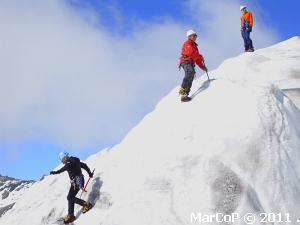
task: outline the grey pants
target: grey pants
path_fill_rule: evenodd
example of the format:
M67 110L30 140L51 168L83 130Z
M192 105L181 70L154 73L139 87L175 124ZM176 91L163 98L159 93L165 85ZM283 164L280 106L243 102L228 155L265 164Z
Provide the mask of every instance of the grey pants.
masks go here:
M181 65L185 72L185 76L182 83L181 87L184 89L186 94L189 95L190 89L191 89L193 80L196 72L195 71L195 65L192 63L188 61L184 61Z

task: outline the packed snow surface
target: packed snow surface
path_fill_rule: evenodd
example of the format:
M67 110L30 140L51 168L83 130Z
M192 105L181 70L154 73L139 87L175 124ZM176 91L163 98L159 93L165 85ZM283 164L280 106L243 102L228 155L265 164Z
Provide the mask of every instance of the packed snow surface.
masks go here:
M210 72L211 82L206 81L206 75L201 76L194 82L192 91L193 101L181 104L178 94L179 86L158 103L154 111L150 113L133 129L129 133L120 144L110 149L106 149L90 157L86 161L91 168L96 168L95 176L89 187L89 192L82 197L95 203L95 207L86 214L80 216L73 224L80 225L157 225L221 224L215 221L204 223L193 221L193 215L213 215L217 213L230 214L235 213L241 216L251 212L258 217L262 213L289 213L293 225L300 215L300 112L295 103L299 102L300 74L300 38L296 37L268 48L259 50L253 53L244 53L237 57L226 60L218 69ZM43 180L34 184L23 196L10 211L0 219L0 225L26 225L59 224L56 220L67 213L67 202L66 197L69 187L69 183L67 174L48 176ZM252 224L289 224L276 222L262 223L258 219ZM246 224L241 218L231 224ZM80 208L76 206L75 211L80 213Z

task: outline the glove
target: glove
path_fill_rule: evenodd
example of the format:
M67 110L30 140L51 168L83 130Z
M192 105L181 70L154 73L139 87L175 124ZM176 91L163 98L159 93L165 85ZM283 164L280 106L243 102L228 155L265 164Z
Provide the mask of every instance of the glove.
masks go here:
M250 32L252 32L252 27L250 25L248 28L247 26L247 31Z
M56 174L55 171L51 171L50 174L51 175L55 175Z
M95 174L91 173L89 175L90 178L93 178L93 175Z

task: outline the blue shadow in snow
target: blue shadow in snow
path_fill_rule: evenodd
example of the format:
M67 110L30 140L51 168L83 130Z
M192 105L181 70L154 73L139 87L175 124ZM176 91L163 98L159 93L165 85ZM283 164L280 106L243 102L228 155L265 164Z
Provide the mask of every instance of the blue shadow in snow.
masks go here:
M210 83L216 80L217 79L212 79L205 81L198 89L197 91L193 93L190 97L193 99L194 98L203 91L207 89L210 85Z

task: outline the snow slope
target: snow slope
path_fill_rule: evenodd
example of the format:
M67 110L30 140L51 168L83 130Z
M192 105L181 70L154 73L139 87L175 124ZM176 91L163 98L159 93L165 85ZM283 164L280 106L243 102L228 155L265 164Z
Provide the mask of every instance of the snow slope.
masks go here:
M291 219L300 219L300 140L300 111L281 89L300 89L300 38L296 37L271 47L259 50L254 53L246 53L226 61L216 70L209 73L214 80L209 83L204 75L195 81L193 86L194 100L188 103L180 103L178 95L178 87L158 103L154 111L147 115L125 138L120 144L111 149L104 150L88 158L87 163L91 168L96 167L95 177L89 188L89 192L84 198L94 202L96 207L73 223L79 225L87 224L92 225L169 225L196 224L191 219L191 214L238 213L242 216L246 213L290 213ZM64 215L67 211L66 197L69 186L67 174L54 176L48 176L43 180L34 184L7 214L0 218L0 225L24 225L57 224L55 219ZM246 224L241 219L232 224ZM221 224L216 222L200 224ZM277 222L268 224L286 224ZM253 224L261 224L257 221Z

